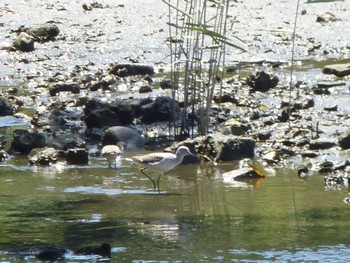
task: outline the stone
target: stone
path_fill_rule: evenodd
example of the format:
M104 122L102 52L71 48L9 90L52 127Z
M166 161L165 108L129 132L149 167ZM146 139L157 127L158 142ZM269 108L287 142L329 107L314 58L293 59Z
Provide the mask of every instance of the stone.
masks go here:
M122 145L125 150L132 149L144 148L145 141L143 137L135 130L128 127L120 126L114 126L105 130L102 136L102 144L105 145Z
M257 72L255 76L251 75L247 81L248 85L251 86L253 91L267 92L268 91L272 88L276 87L279 81L278 77L274 75L275 76L271 76L263 71L259 71L261 72Z
M335 146L337 144L334 141L325 139L316 139L318 140L314 140L309 143L309 149L312 150L318 150L329 149Z
M21 32L17 37L13 43L13 48L20 51L26 52L30 52L35 50L33 37L28 34L24 32Z
M141 107L142 116L142 120L145 124L149 124L157 122L169 121L173 121L174 120L178 117L179 111L179 106L177 102L170 97L168 96L160 96L162 97L157 97L155 100L150 102L151 103L146 104Z
M24 31L33 37L35 41L42 42L46 42L52 40L57 36L59 35L60 31L59 29L55 24L51 23L44 23L42 24L36 25L32 27L25 29L26 30Z
M0 98L0 116L9 116L14 114L14 108L10 102L10 101L5 98Z
M50 165L57 162L58 160L58 152L56 149L50 147L46 148L33 148L28 156L30 165Z
M350 75L350 63L346 63L344 64L337 64L329 65L325 66L322 72L325 74L332 74L338 77L344 77Z
M88 164L89 160L88 152L86 149L82 148L72 148L67 151L66 159L67 163L67 164L74 165L84 165Z
M110 74L113 74L119 77L124 77L138 75L153 75L155 74L154 69L152 66L137 64L115 64L110 71Z
M58 93L63 92L70 92L74 94L79 94L80 92L80 88L79 84L75 83L57 83L50 87L49 92L50 96L56 96Z
M47 138L45 134L41 132L16 129L13 133L13 139L11 143L11 149L15 151L17 151L21 153L29 153L32 149L37 148L41 148L45 147L47 142Z
M343 150L350 149L350 131L347 132L338 137L338 143L339 145Z

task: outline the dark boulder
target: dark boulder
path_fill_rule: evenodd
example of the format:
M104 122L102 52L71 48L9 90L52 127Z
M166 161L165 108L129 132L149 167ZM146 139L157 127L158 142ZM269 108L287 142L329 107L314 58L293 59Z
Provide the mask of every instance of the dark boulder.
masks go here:
M167 121L172 121L176 119L179 113L179 106L177 102L175 101L170 97L166 96L161 96L163 97L158 97L153 101L149 103L142 106L142 121L147 124L158 122Z
M87 128L101 128L119 125L121 125L121 123L114 112L110 109L108 107L104 108L98 109L93 110L86 116L85 121Z
M269 91L270 89L276 87L279 81L278 77L274 75L275 76L271 76L263 71L259 72L257 72L255 76L251 75L248 80L248 85L252 87L252 91L256 91L265 92Z
M18 129L13 132L13 140L11 143L11 149L22 153L29 153L32 149L45 147L47 142L47 138L45 134L41 132L24 130L23 130Z
M79 84L75 83L56 83L58 84L54 84L51 88L50 86L49 92L50 96L56 96L58 93L63 92L70 92L74 94L79 94L80 92L80 88Z
M103 145L121 145L126 149L144 148L145 139L135 130L132 129L128 127L120 126L115 126L109 128L104 131L104 133L102 137L102 141Z
M14 107L12 105L8 100L4 98L0 98L0 116L6 116L13 115L14 111Z
M88 164L89 159L88 152L86 149L82 148L71 148L73 149L69 149L67 152L66 160L68 164L73 165L81 165Z
M350 133L349 131L345 133L338 137L338 143L339 145L343 150L350 149Z
M153 75L155 74L154 69L152 66L137 64L116 64L111 68L110 73L119 77L124 77L136 75Z

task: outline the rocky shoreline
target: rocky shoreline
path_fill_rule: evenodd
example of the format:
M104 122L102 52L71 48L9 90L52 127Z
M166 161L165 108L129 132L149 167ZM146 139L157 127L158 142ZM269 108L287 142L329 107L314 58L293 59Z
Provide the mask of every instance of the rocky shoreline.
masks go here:
M99 64L95 54L90 57L77 47L84 43L89 51L94 50L103 57L108 56L101 51L105 46L111 53L110 38L106 42L104 29L96 25L99 18L94 12L118 11L123 13L122 19L112 18L115 23L125 29L130 22L125 13L130 12L131 5L119 3L94 3L72 6L65 2L61 7L51 4L36 6L46 10L59 12L55 19L45 23L13 28L13 21L7 25L1 23L0 30L13 38L0 48L5 64L1 78L0 115L17 119L27 123L26 128L14 129L12 135L1 134L1 162L16 154L27 154L32 165L50 165L63 157L70 164L87 164L90 155L98 155L102 145L124 143L126 149L161 148L168 146L176 139L168 129L169 123L178 122L183 113L183 102L172 99L166 62L157 59L159 54L149 61L147 51L135 49L135 56L130 53L120 61L109 63L109 59ZM302 35L297 41L301 50L297 50L298 57L306 54L312 57L319 56L327 57L332 52L333 57L339 56L340 67L336 60L323 68L323 74L331 74L328 83L299 80L290 89L285 73L278 74L289 66L284 60L261 60L257 57L249 65L250 74L243 74L238 68L230 67L221 92L217 90L213 98L217 104L212 110L210 134L174 143L168 151L185 144L204 161L222 162L255 157L266 165L274 167L291 167L297 169L300 176L316 173L346 177L350 164L346 154L350 146L350 120L347 112L334 95L338 92L346 96L349 92L349 66L346 62L350 55L349 42L332 49L324 39L320 40ZM338 11L337 16L327 13L318 15L313 26L321 24L326 33L332 28L330 24L344 25L348 22L343 16L348 3L338 2L330 6ZM91 16L84 32L76 33L72 17L56 21L62 14L78 10L87 17ZM269 35L270 44L279 46L271 57L280 57L282 50L291 44L291 39L281 33ZM156 21L153 27L145 28L142 35L147 39L157 37L165 39L164 24L161 29ZM20 5L2 4L1 9L8 15L21 13ZM252 51L258 49L267 54L265 43L255 34L256 39L250 43ZM313 7L305 5L300 15L305 16L316 11L305 9ZM155 22L155 13L142 15ZM319 104L323 100L335 101L331 105ZM156 48L152 42L148 47L153 55ZM244 4L238 2L235 7L244 9ZM254 22L261 20L256 10ZM33 109L34 113L28 115L29 109ZM237 28L244 28L242 21ZM190 116L197 122L198 116ZM71 59L79 58L75 64ZM121 34L113 31L107 34ZM119 51L119 59L124 54ZM252 9L257 7L250 3ZM69 21L69 25L61 23ZM84 33L88 36L83 40Z

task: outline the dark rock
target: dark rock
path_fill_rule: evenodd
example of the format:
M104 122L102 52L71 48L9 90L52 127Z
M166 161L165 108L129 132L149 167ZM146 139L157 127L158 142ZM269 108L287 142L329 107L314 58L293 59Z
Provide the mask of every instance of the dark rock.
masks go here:
M126 100L121 100L117 99L109 104L109 108L115 113L120 123L120 125L125 126L132 124L133 121L135 117L135 114L133 106Z
M270 139L272 135L272 132L268 131L269 132L261 132L257 134L257 138L261 141L265 141Z
M139 90L139 93L147 93L152 92L152 88L150 86L146 85L142 86L141 86Z
M50 165L57 162L58 160L58 152L56 149L52 148L35 148L34 150L33 148L28 156L30 165Z
M248 80L248 85L251 86L253 91L267 92L268 91L272 88L276 87L279 81L278 77L276 76L275 75L271 77L271 76L263 71L259 72L257 72L255 76L250 76L250 78Z
M337 76L338 77L344 77L350 75L350 63L345 63L347 64L336 64L325 66L325 68L321 71L325 74L332 74Z
M27 52L33 51L35 49L34 46L34 39L28 34L24 32L21 32L13 43L13 48L20 51Z
M116 115L112 110L107 107L105 108L104 108L93 110L86 116L85 121L87 127L91 129L92 128L101 128L113 126L122 125Z
M25 29L25 32L32 36L35 40L35 41L42 42L46 42L52 40L57 36L59 35L60 31L58 27L55 24L51 23L46 23L38 25Z
M13 140L11 143L11 149L22 153L29 153L32 149L45 147L47 142L47 138L45 134L40 132L35 131L21 130L18 129L13 132Z
M116 126L106 129L102 137L102 141L103 145L114 145L123 144L124 148L127 149L144 148L145 139L144 141L144 139L137 131L127 127L121 126Z
M333 14L329 12L324 12L326 13L323 13L319 15L317 15L316 23L317 22L323 23L328 22L334 22L340 20L336 18Z
M42 261L50 261L50 262L59 260L63 258L66 251L64 249L56 248L49 248L43 250L36 255L34 256L38 259Z
M171 80L162 80L160 83L160 88L163 89L171 89L173 88L173 84Z
M324 107L325 112L326 111L330 111L331 112L338 111L338 105L332 105L334 106L330 106Z
M73 149L69 149L67 152L66 160L68 164L73 165L81 165L88 164L89 159L88 152L86 149L82 148L71 148Z
M136 75L155 75L154 68L151 66L136 64L115 64L110 71L110 73L115 75L119 77L124 77Z
M13 115L14 111L14 107L12 105L8 100L4 98L0 98L0 116L4 116Z
M80 86L76 83L57 83L59 84L54 84L49 90L50 97L51 96L56 96L58 93L63 92L71 92L74 94L79 94L80 92Z
M110 258L111 256L111 245L106 243L102 243L99 247L85 247L74 250L74 253L84 255L97 255Z
M301 155L303 158L314 158L318 157L318 154L316 152L312 151L304 151L306 152L302 152Z
M310 150L317 150L328 149L333 147L337 144L335 142L323 139L317 139L319 140L314 140L310 142L309 147Z
M341 135L341 136L338 137L338 143L339 145L343 150L350 149L350 132L346 132L346 133Z
M153 122L171 121L175 120L177 118L179 111L179 104L170 97L166 96L160 96L162 97L157 97L154 101L148 104L142 106L142 121L146 124L155 123Z
M128 100L120 100L118 99L110 103L104 103L96 99L92 99L84 103L85 107L84 111L86 116L85 121L86 124L89 129L94 128L101 128L115 126L123 126L130 125L133 121L135 117L135 105Z

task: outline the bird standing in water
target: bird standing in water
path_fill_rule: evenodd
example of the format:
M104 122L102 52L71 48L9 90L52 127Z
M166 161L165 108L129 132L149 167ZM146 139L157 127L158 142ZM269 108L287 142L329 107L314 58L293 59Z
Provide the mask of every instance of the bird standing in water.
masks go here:
M103 156L107 159L109 167L110 169L112 166L113 161L116 169L117 163L117 159L120 155L122 152L121 148L119 146L115 145L107 145L103 147L101 151L102 156Z
M171 153L161 152L152 153L140 156L135 156L131 158L133 162L142 167L140 171L143 174L152 181L155 190L160 191L159 182L162 174L170 170L180 164L183 160L186 155L194 155L190 151L187 146L180 146L175 153L176 154ZM156 171L160 173L157 180L152 179L149 175L145 173L145 170L152 170Z

